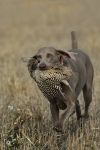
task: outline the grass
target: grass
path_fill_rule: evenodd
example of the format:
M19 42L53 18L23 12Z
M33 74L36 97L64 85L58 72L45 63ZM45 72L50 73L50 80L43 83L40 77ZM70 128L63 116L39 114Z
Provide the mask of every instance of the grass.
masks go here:
M100 27L99 12L100 14L99 5L99 0L87 0L89 1L75 0L76 1L69 0L65 1L57 0L52 1L46 0L42 1L38 0L24 0L20 1L16 0L11 0L5 1L0 0L0 150L12 150L16 149L21 150L85 150L100 150L100 65L100 43ZM76 30L79 43L79 47L83 49L91 58L95 71L94 84L93 97L93 101L90 107L90 118L84 125L82 129L79 128L77 124L76 117L72 116L65 124L64 130L64 134L59 134L54 131L53 132L51 118L48 101L43 96L34 82L30 77L25 64L21 61L21 57L25 57L32 56L37 50L39 48L43 46L53 46L57 48L66 49L72 48L71 47L70 33L72 30ZM81 95L80 97L81 105L82 109L84 106L83 99Z

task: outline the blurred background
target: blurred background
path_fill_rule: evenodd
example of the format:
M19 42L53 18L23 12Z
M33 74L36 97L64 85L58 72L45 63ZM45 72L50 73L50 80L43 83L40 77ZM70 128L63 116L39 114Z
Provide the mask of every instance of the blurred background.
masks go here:
M24 107L28 102L32 101L32 104L38 104L38 109L42 102L42 108L43 115L48 117L48 102L44 100L46 98L42 97L40 100L41 94L33 83L31 79L27 70L26 64L21 61L21 57L28 57L34 55L38 48L45 46L52 46L61 49L71 49L71 36L70 34L72 30L76 30L78 42L80 48L87 53L88 53L91 58L92 62L94 66L95 73L94 84L93 97L93 101L91 109L94 111L95 110L96 117L98 118L100 111L100 0L39 0L0 0L0 110L1 114L5 114L8 109L8 106L16 107ZM9 116L4 120L1 119L1 128L3 133L8 130L10 122ZM7 124L6 129L2 129L3 124ZM36 94L39 93L39 95Z

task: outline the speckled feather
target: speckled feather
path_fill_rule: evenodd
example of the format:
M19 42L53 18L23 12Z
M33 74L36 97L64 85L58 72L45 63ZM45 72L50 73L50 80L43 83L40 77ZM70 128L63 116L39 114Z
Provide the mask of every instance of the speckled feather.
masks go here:
M64 67L62 69L58 69L57 67L57 69L53 68L48 70L41 71L39 70L35 70L33 73L33 78L36 82L38 86L43 93L47 98L52 99L56 97L56 96L60 94L59 93L61 90L61 84L60 84L62 80L67 80L71 77L72 73L72 70L70 68Z

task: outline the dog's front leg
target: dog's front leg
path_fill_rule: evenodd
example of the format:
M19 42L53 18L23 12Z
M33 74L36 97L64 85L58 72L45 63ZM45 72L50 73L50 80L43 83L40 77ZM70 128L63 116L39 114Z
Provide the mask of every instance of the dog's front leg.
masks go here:
M67 109L65 110L64 111L61 115L60 117L60 121L63 127L63 125L65 120L68 120L71 115L75 112L75 103L74 102L72 103L67 104Z
M65 111L64 109L64 111L60 116L60 121L63 126L65 119L68 120L71 115L76 111L76 102L77 98L75 92L75 91L70 85L68 81L64 80L61 82L61 88L60 92L63 97L63 99L62 99L65 104L66 104L67 108ZM79 109L78 105L77 106ZM77 112L79 112L78 110Z
M55 130L59 132L62 132L62 125L60 124L59 117L59 110L58 106L54 103L50 103L50 107L51 111L52 119L54 127L54 131Z

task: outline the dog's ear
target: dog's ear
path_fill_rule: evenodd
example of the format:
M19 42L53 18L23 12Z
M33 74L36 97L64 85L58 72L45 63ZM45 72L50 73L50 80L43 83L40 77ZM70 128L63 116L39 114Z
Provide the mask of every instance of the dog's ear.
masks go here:
M65 57L66 58L77 60L76 59L74 55L76 54L76 53L63 50L57 50L57 54L61 56L60 57L61 63Z
M69 52L62 50L57 50L57 53L61 55L66 57L71 58L70 54L69 53Z

